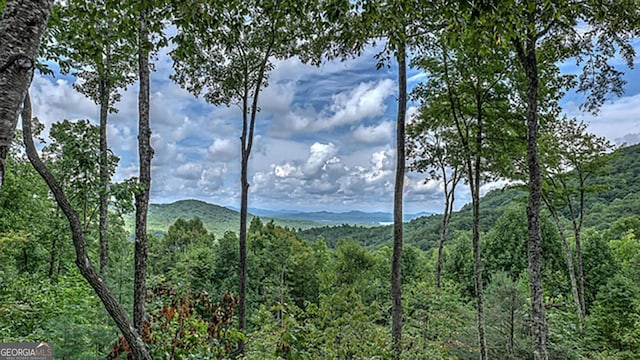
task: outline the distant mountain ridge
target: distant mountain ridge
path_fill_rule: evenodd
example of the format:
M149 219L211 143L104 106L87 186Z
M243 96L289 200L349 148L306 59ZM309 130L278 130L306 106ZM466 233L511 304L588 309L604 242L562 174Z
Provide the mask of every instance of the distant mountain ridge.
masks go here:
M189 220L197 217L202 221L206 229L218 238L228 231L237 232L239 227L239 212L234 209L193 199L187 199L168 203L149 205L148 220L147 228L149 232L158 234L165 233L171 224L180 218ZM283 210L272 210L250 209L249 223L254 216L260 217L263 222L274 221L277 225L302 230L325 225L337 225L346 224L370 226L375 226L391 222L393 219L392 214L383 212L367 212L359 211L337 212L324 211L310 212L303 212ZM125 216L125 224L127 229L132 232L134 228L134 217L132 214ZM428 212L418 214L405 214L405 221L429 214Z
M585 200L585 209L584 228L592 227L598 230L606 229L617 220L625 217L636 216L640 217L640 144L621 147L608 156L608 164L602 168L602 172L590 178L589 185L600 187L602 191L588 194ZM321 227L306 229L299 232L300 236L309 241L313 241L321 237L332 247L340 239L352 239L366 246L376 246L391 245L393 238L392 226L366 227L355 225L343 225L339 226L327 224ZM487 232L509 206L516 205L526 207L528 196L526 187L516 185L491 191L482 198L480 209L481 216L480 221L481 231ZM442 217L441 213L417 218L404 224L404 242L425 250L433 248L438 244ZM466 204L458 211L454 212L450 225L450 232L461 231L470 231L472 220L471 204Z
M293 220L303 220L317 222L324 224L334 224L339 225L343 224L374 225L378 225L393 222L393 214L385 212L366 212L357 210L353 210L344 212L320 211L304 212L300 211L276 210L250 209L251 213L257 216L263 216L274 217ZM432 215L434 213L426 212L422 212L411 214L404 214L404 221L407 222L419 217Z
M206 229L217 237L222 237L226 231L238 232L239 224L239 212L225 207L193 199L188 199L162 204L150 204L148 213L147 224L148 231L151 233L160 234L165 233L169 227L178 219L190 220L197 217L202 221ZM321 225L312 221L282 219L270 217L266 218L261 217L264 223L273 220L277 225L297 229L306 229ZM133 214L129 214L125 216L125 226L128 231L133 232L135 219ZM249 214L249 222L253 219L254 215Z

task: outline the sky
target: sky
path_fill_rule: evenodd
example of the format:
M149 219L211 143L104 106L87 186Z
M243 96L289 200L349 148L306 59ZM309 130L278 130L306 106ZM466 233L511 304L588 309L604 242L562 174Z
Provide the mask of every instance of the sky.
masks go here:
M261 93L255 140L249 167L249 208L309 211L392 211L395 164L395 122L397 91L396 70L393 66L376 70L375 48L370 48L358 58L344 62L328 62L319 67L303 64L295 58L276 62L267 88ZM239 208L241 110L236 107L213 106L182 89L170 80L172 62L165 49L155 61L156 71L151 74L151 121L153 149L151 203L166 203L184 199L196 199L228 207ZM584 98L570 91L562 103L566 113L588 123L591 131L617 144L640 142L640 70L630 70L626 76L628 82L625 95L606 102L597 117L580 112L578 106ZM98 125L99 110L93 102L73 89L74 77L58 75L54 77L35 74L31 88L33 112L46 126L45 135L52 123L64 120L88 119ZM114 180L118 181L138 175L137 132L137 82L122 92L122 100L116 104L119 113L109 115L108 144L120 161ZM404 209L408 213L443 211L443 189L440 181L425 181L424 174L408 173L405 179ZM464 184L457 190L456 209L470 201L468 188ZM425 75L413 69L408 72L409 89L425 79ZM483 192L502 186L503 182L484 184ZM410 103L407 116L416 112L416 103ZM575 71L574 67L566 65L563 71Z

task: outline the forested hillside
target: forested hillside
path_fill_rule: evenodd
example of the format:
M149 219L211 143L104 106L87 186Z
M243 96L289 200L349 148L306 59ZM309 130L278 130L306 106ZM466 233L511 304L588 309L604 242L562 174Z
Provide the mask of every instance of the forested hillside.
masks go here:
M182 200L167 204L150 204L148 218L148 231L162 236L168 230L169 226L179 219L190 220L196 218L200 219L208 231L219 237L223 236L228 231L237 232L239 225L239 213L228 208L196 200ZM310 221L285 219L279 218L274 218L273 221L278 225L298 229L306 229L320 224ZM128 214L124 217L126 229L132 233L134 228L134 219L132 214ZM262 219L268 221L272 219L267 217ZM255 216L250 215L250 220Z
M588 181L597 188L586 198L585 209L585 226L601 230L606 229L619 218L640 215L640 144L618 148L609 156L606 165L601 172ZM346 224L338 226L325 226L312 228L299 232L301 237L310 241L315 240L321 235L328 245L332 248L339 239L352 239L365 246L378 246L390 244L392 237L391 226L384 226L371 228ZM521 186L509 186L503 189L493 190L485 195L481 204L481 229L487 232L510 206L526 206L526 190ZM437 246L443 216L435 214L410 221L405 224L405 238L408 243L427 251ZM470 204L466 204L452 216L450 231L468 231L471 227L471 211Z

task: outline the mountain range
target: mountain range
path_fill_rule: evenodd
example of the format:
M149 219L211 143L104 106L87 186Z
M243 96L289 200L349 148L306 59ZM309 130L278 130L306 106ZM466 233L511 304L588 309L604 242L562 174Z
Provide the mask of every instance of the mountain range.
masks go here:
M274 210L250 209L249 222L254 216L259 216L263 222L273 221L278 225L298 230L300 236L311 241L321 236L330 246L341 238L351 238L365 245L374 246L391 243L393 229L387 224L392 222L392 214L381 212L363 212L359 211L339 212L322 211L312 212L303 212L287 210ZM587 195L585 206L585 226L603 230L620 218L630 216L640 216L640 152L640 145L618 148L610 157L608 165L598 174L592 177L591 184L602 191ZM207 229L217 237L221 236L227 231L237 232L239 225L239 214L237 210L196 200L181 200L168 204L151 204L149 209L148 228L150 232L160 234L166 232L169 226L179 218L190 219L197 217L201 219ZM526 205L528 193L521 185L492 191L483 197L481 203L481 229L486 232L509 206L516 204ZM426 213L407 214L404 234L405 242L424 249L429 249L437 243L442 215ZM470 229L471 223L471 206L467 204L454 214L451 221L451 231ZM125 217L125 223L129 231L133 232L133 214Z
M149 209L147 227L151 233L160 234L165 233L170 225L180 218L187 219L200 218L206 229L218 237L229 231L237 232L239 225L239 213L238 209L229 208L193 199L187 199L165 204L150 204ZM277 225L302 230L327 225L338 225L345 224L367 226L375 226L393 222L393 217L392 213L378 212L364 212L360 211L338 212L323 211L311 212L304 212L285 210L250 209L249 222L257 215L264 222L274 221ZM127 229L133 233L134 219L132 214L125 216L125 224ZM405 221L431 214L426 212L417 214L405 214Z

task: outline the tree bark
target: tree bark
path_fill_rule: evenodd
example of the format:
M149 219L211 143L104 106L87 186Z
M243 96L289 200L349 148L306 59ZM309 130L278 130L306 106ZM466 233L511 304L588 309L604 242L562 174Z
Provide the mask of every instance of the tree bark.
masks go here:
M405 124L407 99L406 56L406 49L403 44L398 50L397 58L398 64L398 104L396 126L396 161L394 195L393 252L392 258L391 281L392 311L392 347L394 360L402 358L402 323L401 282L401 269L403 246L403 194L405 170Z
M244 91L243 102L243 124L241 138L241 195L240 214L239 249L239 274L240 278L239 291L238 318L238 328L241 332L246 330L246 299L247 277L247 233L248 199L249 186L248 177L248 165L253 144L255 125L257 116L259 95L264 82L267 65L276 38L272 35L271 40L266 49L254 84L250 113L248 108L249 94L249 82L248 68L245 74L246 83ZM245 343L241 339L238 344L238 355L242 357L244 354Z
M472 198L472 211L473 215L472 230L472 244L474 263L474 284L476 292L477 321L477 325L480 355L480 359L484 360L488 359L488 349L486 341L486 335L484 305L483 274L481 255L480 239L480 187L482 151L483 124L482 101L479 94L476 94L476 102L477 132L475 136L475 160L473 161L469 157L468 164L469 180Z
M32 139L31 120L32 116L30 99L27 92L24 101L24 105L22 113L23 135L27 156L36 170L48 185L58 205L67 218L72 234L72 238L76 254L75 262L81 274L94 290L104 305L107 311L119 328L128 344L135 359L146 360L152 360L144 343L133 327L125 311L106 284L96 271L87 254L86 243L78 213L73 209L60 185L40 158L38 154Z
M100 134L99 157L99 182L100 186L99 195L99 235L100 257L100 269L99 267L100 276L104 278L107 272L109 260L108 220L108 189L110 180L108 174L108 155L107 132L107 121L109 109L109 97L110 89L106 80L102 79L99 85L99 96L100 118L99 122Z
M37 54L48 18L53 4L53 0L7 0L0 22L0 189L3 184L6 171L6 161L14 137L20 109L30 85Z
M538 117L537 113L538 101L538 75L535 39L526 41L526 49L519 48L519 58L525 72L527 88L527 112L526 116L527 130L527 163L529 175L529 202L527 207L528 223L528 267L531 297L531 324L534 355L534 360L544 360L548 359L546 340L547 333L544 306L541 269L542 253L540 223L540 211L542 194L541 179L541 171L538 153Z
M133 315L135 327L141 335L144 327L145 314L146 290L147 258L148 254L147 237L147 217L151 183L151 163L154 152L151 146L150 113L150 79L149 50L147 22L147 12L144 8L140 14L138 47L139 97L138 101L139 113L138 139L139 161L139 183L141 187L135 197L136 212L135 216L134 285L134 308Z

